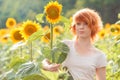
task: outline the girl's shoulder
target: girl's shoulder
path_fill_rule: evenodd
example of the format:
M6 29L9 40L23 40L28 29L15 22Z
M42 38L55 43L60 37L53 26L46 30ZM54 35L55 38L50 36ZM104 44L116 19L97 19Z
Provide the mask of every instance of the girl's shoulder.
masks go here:
M97 56L96 57L96 68L98 68L105 67L107 64L107 59L106 54L102 51L98 49L96 51Z
M101 50L97 48L95 48L95 54L96 54L98 58L105 57L106 57L106 54Z

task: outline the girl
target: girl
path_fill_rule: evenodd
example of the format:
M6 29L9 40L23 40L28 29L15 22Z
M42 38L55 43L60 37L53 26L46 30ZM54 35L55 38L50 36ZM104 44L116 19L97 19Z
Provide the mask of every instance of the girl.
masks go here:
M102 22L100 17L97 12L91 9L87 8L80 10L73 15L73 22L71 28L71 30L75 36L74 40L66 40L62 41L70 48L70 50L67 56L67 57L63 63L62 64L64 66L68 68L68 70L72 76L74 80L95 80L94 78L96 74L96 79L99 80L106 80L106 59L105 54L94 46L93 45L94 40L97 33L100 29L102 26ZM57 71L60 65L60 64L51 64L47 59L43 61L43 67L45 70L52 71Z

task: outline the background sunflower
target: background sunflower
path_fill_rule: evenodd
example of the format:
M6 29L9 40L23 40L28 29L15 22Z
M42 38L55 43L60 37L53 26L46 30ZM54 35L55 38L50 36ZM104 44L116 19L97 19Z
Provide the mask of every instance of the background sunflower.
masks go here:
M9 30L7 29L0 29L0 42L2 43L6 43L8 41L9 35L8 37L9 33Z
M16 29L12 29L10 35L11 38L14 43L16 43L22 40L24 40L21 34L20 33L20 29L18 28L14 28Z
M106 34L106 30L104 29L102 29L99 33L98 31L98 35L100 39L103 39L104 38Z
M112 35L116 36L120 34L120 25L116 24L112 24L114 25L111 25L110 32L111 30Z
M6 27L9 28L13 28L16 24L16 20L13 18L8 18L6 21Z
M7 35L3 35L5 36L0 37L0 42L3 43L7 43L9 38L9 36Z
M64 30L63 27L58 25L59 26L55 26L53 29L53 34L57 35L61 35L59 34L63 33Z
M0 37L8 33L9 32L8 29L0 29Z
M50 33L51 32L47 33L43 36L42 35L41 41L47 43L50 41Z
M29 36L33 34L33 33L39 31L37 30L41 29L41 27L38 23L28 20L22 24L22 26L21 33L25 40L27 40Z

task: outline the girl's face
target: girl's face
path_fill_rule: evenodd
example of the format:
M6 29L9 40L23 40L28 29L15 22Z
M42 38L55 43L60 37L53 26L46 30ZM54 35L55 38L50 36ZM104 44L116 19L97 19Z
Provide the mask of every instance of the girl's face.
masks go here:
M88 23L82 22L77 22L75 25L76 33L77 37L82 38L90 38L91 36L91 31L87 24Z

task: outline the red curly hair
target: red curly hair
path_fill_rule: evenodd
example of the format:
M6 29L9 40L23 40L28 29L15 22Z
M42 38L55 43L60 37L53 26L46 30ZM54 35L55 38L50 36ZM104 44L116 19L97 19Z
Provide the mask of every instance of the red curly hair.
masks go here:
M95 11L91 9L87 8L84 9L82 9L77 12L73 15L73 21L71 26L71 30L75 36L76 34L75 23L78 22L84 22L88 24L88 26L91 30L91 38L93 41L97 33L101 28L103 26L102 21L98 13Z

